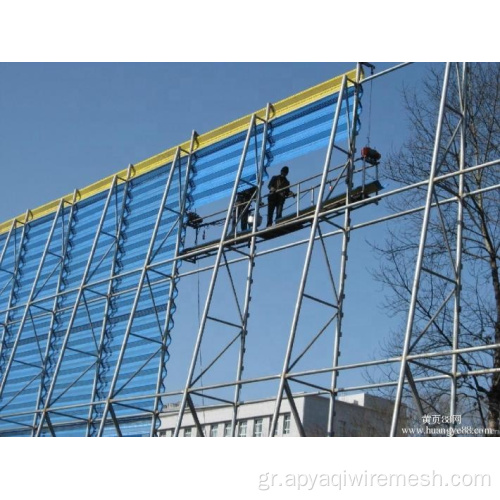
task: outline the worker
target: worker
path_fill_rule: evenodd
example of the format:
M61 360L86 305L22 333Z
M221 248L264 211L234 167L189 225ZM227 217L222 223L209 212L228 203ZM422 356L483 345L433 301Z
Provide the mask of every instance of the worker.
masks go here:
M235 206L235 226L240 219L241 231L248 231L248 220L250 205L253 198L257 189L256 187L252 187L245 190L238 192L237 194Z
M273 216L276 208L276 221L282 217L282 212L284 204L286 198L291 196L295 197L296 195L289 189L290 183L287 178L289 171L288 166L284 166L281 170L280 175L276 175L272 177L268 185L269 190L268 201L268 211L267 226L271 226L273 223Z

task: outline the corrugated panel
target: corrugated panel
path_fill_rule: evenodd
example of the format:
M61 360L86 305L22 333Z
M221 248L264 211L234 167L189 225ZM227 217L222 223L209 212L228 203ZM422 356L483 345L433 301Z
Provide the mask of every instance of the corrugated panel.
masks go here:
M328 142L334 114L338 99L338 94L324 98L305 107L275 119L271 123L269 134L269 141L266 148L266 158L265 169L269 168L272 163L279 164L325 147ZM193 193L195 209L203 205L229 196L234 183L234 175L239 163L246 135L245 131L197 153L197 172L194 178L195 186ZM260 152L262 144L262 125L257 128L257 139L253 138L248 151L242 174L242 181L255 182L257 167L257 156ZM343 102L336 135L336 142L346 139L348 133L348 123L352 110L354 99L354 90L351 86L347 93L347 98Z
M166 317L167 301L172 285L174 300L177 294L174 283L165 280L144 288L138 296L137 310L132 320L130 314L171 166L168 162L132 179L125 197L125 184L121 183L114 189L85 284L85 292L77 304L84 274L109 191L98 191L76 203L73 213L67 204L56 222L53 236L35 288L35 278L56 212L44 215L15 230L9 239L8 231L0 235L0 251L3 255L0 270L0 318L3 323L0 359L0 435L30 434L39 421L35 414L46 406L51 407L50 424L62 435L96 435L106 397L131 398L127 404L113 406L116 415L130 434L148 433L154 397L139 398L157 393L158 373L163 384L169 352L162 355L163 335L173 328L174 303L170 318ZM317 99L300 107L289 106L287 111L276 114L270 125L266 151L265 169L327 145L338 95L316 93ZM232 190L246 135L243 129L232 135L219 134L220 139L197 150L189 183L186 211L228 196ZM171 185L154 246L155 262L164 262L157 270L168 276L172 268L171 259L176 248L179 193L183 191L187 161L184 157L180 169L174 169ZM256 180L257 164L262 144L262 123L249 146L241 180L251 182ZM337 142L348 136L347 124L352 111L354 92L350 87L337 130ZM125 353L122 366L116 365L125 339ZM64 259L59 258L66 238L68 243ZM111 395L111 380L115 374L117 383ZM124 223L117 225L122 207ZM110 426L104 433L114 434ZM67 349L61 354L64 341ZM118 235L117 245L112 234Z
M352 87L352 83L356 78L356 69L307 89L273 104L273 112L270 120L275 120L283 116L288 115L297 110L306 109L309 104L313 104L328 96L332 96L338 93L344 76L348 78L348 86ZM248 127L251 115L248 115L199 136L197 142L199 150L221 143L226 139L233 137L245 131ZM134 166L138 176L161 167L172 162L177 148L173 147L148 159L142 161ZM114 176L110 176L78 191L82 200L108 190ZM56 210L59 200L55 200L31 211L30 217L34 219L40 218ZM8 231L13 221L0 222L0 234ZM264 119L266 115L266 108L254 112L258 118ZM117 173L120 184L126 176L126 170ZM186 142L178 146L185 151L189 149L190 143ZM63 198L70 203L74 195L68 195ZM25 215L16 218L24 222ZM359 76L363 79L363 73Z

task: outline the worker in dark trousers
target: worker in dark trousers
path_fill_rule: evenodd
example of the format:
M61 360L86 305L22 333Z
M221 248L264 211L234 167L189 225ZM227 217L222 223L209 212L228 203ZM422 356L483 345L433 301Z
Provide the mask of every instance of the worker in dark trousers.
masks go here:
M281 174L272 177L268 185L269 190L268 201L268 209L267 226L271 226L273 223L273 217L275 209L276 211L276 221L282 217L282 212L285 200L287 197L291 196L295 197L295 194L289 190L290 183L287 178L289 171L288 166L284 166L281 170Z
M252 187L237 193L235 208L235 216L234 225L237 225L238 220L240 220L241 227L241 231L248 231L248 220L250 205L257 189L256 187Z

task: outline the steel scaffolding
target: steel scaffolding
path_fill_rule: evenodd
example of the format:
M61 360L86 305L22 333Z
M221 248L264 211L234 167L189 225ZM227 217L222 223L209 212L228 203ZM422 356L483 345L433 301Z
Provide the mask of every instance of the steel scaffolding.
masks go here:
M445 69L429 179L383 192L377 165L366 164L357 153L357 134L362 86L406 66L408 62L366 77L362 69L372 66L359 62L354 76L343 76L334 110L322 173L294 184L298 196L292 213L270 227L258 228L267 197L264 193L267 150L272 139L274 105L268 103L264 113L253 113L243 128L244 142L227 205L215 214L199 216L192 211L190 189L197 162L197 135L194 131L188 144L176 148L171 161L144 256L131 268L123 270L123 242L127 239L131 184L135 178L135 168L131 164L124 175L114 175L105 197L79 285L66 288L68 265L74 251L73 223L78 214L79 193L75 191L72 199L62 198L52 216L52 222L28 297L22 306L16 306L20 277L26 264L24 254L30 230L30 213L12 222L0 253L0 272L7 276L0 295L5 294L7 307L2 312L0 355L0 421L7 425L4 434L61 435L60 429L83 426L85 436L127 435L136 422L147 423L149 436L157 436L165 402L180 400L175 435L179 437L186 411L192 414L200 437L205 433L198 411L200 398L232 407L231 432L235 437L244 386L272 383L277 385L270 434L275 436L283 397L287 398L301 436L307 435L293 399L296 385L329 397L328 436L334 436L335 402L340 393L393 387L395 395L390 436L397 436L404 392L410 390L421 418L425 415L418 387L434 380L449 380L449 416L456 414L459 379L500 372L500 368L459 370L458 359L462 354L498 350L500 344L492 342L467 347L460 343L464 199L500 189L499 178L473 191L465 191L464 179L479 172L498 169L500 159L472 166L466 166L468 95L467 65L447 64ZM352 233L420 212L423 218L406 329L400 356L341 364L341 339L349 334L344 326L347 272ZM306 248L282 368L263 376L244 378L246 350L256 265L262 257L300 247ZM202 275L210 276L184 387L165 390L166 371L177 291L183 280ZM445 240L450 269L427 269L424 264L430 217L441 219L443 207L456 209L456 241ZM32 380L25 380L7 400L1 398L13 368L23 362L16 354L29 322L40 347L39 359L23 361L37 367ZM450 288L444 301L435 305L426 328L420 330L414 318L423 273L431 274ZM375 203L418 190L426 190L426 204L356 223L352 215ZM451 348L415 353L415 348L449 302L453 304L453 328ZM397 379L339 388L339 373L387 365L399 367ZM94 343L91 352L70 343L82 310L88 316ZM321 340L327 343L332 362L302 371L297 366ZM436 358L450 359L451 369L436 369L436 375L415 378L411 366ZM151 347L129 373L122 365L130 345L137 340ZM112 330L117 321L115 300L126 297L130 300L118 346ZM145 294L156 328L154 335L133 328L141 316ZM88 376L91 389L87 400L61 403L68 392ZM148 370L154 372L154 388L127 396L127 389ZM312 306L326 312L326 322L316 331L308 328L304 319ZM233 379L207 384L202 383L221 363L235 371ZM35 409L17 412L14 405L37 384ZM212 241L199 243L198 232L206 224L221 225L220 234ZM322 265L327 286L319 290L310 285L311 268ZM79 361L74 375L66 380L60 373L66 358L76 355ZM456 171L443 171L442 166L452 147L459 160ZM243 211L252 207L248 230L237 230ZM238 193L251 187L253 195L243 210L239 204ZM338 123L344 113L347 126L346 141L338 141ZM457 192L439 192L439 184L455 178ZM453 133L444 145L442 130L444 120L453 123ZM214 353L208 363L200 364L200 354L207 344ZM460 97L460 109L453 108L449 98L452 87ZM187 230L197 232L193 247L185 246ZM243 176L252 151L251 181ZM107 275L91 280L103 266L109 260ZM339 241L337 251L326 247L331 237ZM224 308L217 304L216 292L223 290ZM105 254L96 251L104 238L108 242ZM170 245L173 254L163 259L161 250ZM3 265L7 255L13 255L10 270ZM348 89L354 89L353 106L349 107ZM197 266L181 272L181 263L191 263ZM333 152L344 158L332 166ZM277 243L284 234L289 236L287 243ZM67 318L61 335L60 318ZM218 327L232 333L220 336ZM300 201L310 196L305 209ZM98 323L95 308L102 312ZM355 290L348 300L356 300ZM106 376L111 364L112 377ZM309 231L306 238L299 230ZM233 271L243 266L244 272Z

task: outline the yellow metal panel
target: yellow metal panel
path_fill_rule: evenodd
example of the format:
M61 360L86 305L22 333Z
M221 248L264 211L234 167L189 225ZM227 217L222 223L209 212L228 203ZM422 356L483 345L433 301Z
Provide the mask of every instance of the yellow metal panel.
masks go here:
M273 104L271 120L272 120L340 91L343 75L340 75ZM248 129L252 113L197 137L197 150L202 149ZM185 151L189 150L190 140L142 161L134 165L134 176L142 175L172 161L178 146ZM91 197L110 188L114 175L112 175L94 183L78 191L78 201ZM31 220L40 218L55 211L61 199L46 204L31 211ZM0 224L0 234L7 232L10 228L14 219ZM119 177L118 184L122 183L127 174L127 168L115 174ZM255 113L258 118L265 119L266 108L262 108ZM349 80L355 81L356 75L356 69L345 74ZM64 196L65 201L72 202L73 195ZM16 218L21 222L25 222L25 215ZM353 84L349 82L349 87Z

